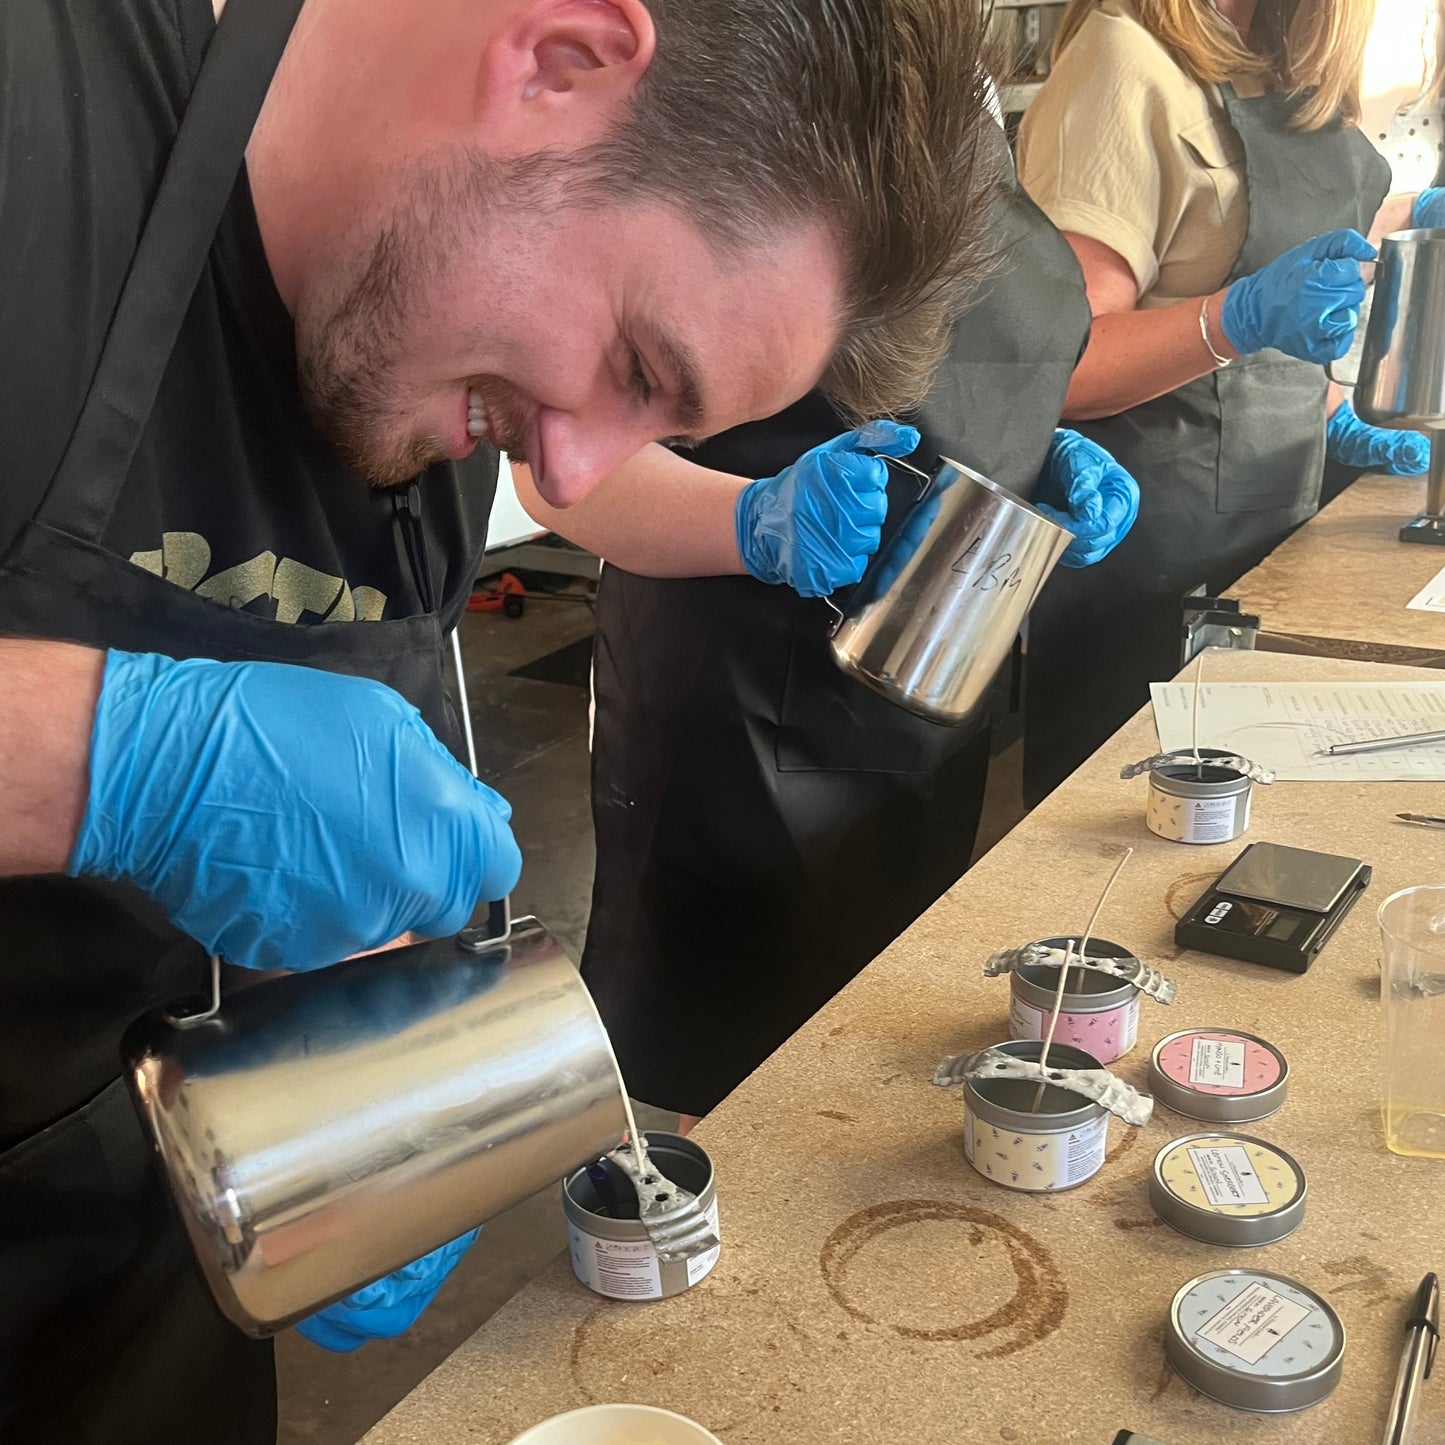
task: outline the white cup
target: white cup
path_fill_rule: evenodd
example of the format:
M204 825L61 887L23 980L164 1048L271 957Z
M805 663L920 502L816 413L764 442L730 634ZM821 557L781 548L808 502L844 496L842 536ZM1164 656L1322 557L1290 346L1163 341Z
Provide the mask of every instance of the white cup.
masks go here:
M627 1404L602 1404L569 1412L538 1424L514 1439L510 1445L722 1445L718 1438L697 1424L669 1411L647 1406Z

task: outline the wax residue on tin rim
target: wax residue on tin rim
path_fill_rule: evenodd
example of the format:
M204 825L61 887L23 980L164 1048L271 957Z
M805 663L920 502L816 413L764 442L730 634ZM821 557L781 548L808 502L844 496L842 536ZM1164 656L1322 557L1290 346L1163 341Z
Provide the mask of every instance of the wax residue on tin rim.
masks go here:
M1234 1135L1220 1134L1197 1137L1178 1143L1163 1156L1159 1164L1160 1178L1173 1194L1196 1208L1234 1217L1255 1217L1272 1213L1289 1205L1299 1196L1301 1188L1296 1172L1280 1154L1266 1145ZM1192 1150L1238 1149L1244 1152L1264 1200L1238 1204L1217 1203L1211 1200L1200 1179Z
M1202 1094L1229 1096L1241 1096L1259 1093L1277 1084L1281 1075L1281 1065L1275 1054L1252 1040L1227 1032L1196 1031L1178 1036L1159 1050L1158 1065L1161 1072L1176 1083ZM1210 1084L1192 1082L1190 1075L1193 1042L1196 1038L1215 1043L1242 1043L1244 1047L1243 1086Z

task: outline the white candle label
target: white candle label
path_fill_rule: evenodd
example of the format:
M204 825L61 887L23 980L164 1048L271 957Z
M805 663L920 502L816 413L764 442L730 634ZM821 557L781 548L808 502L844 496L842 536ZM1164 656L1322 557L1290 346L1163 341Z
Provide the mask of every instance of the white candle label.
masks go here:
M1103 1166L1107 1145L1108 1114L1104 1114L1070 1133L1068 1138L1067 1171L1066 1182L1071 1185L1092 1177Z
M569 1244L575 1271L582 1282L598 1293L613 1299L655 1299L661 1295L661 1283L656 1252L650 1241L633 1242L599 1239L584 1234L569 1223Z
M1245 1046L1243 1041L1214 1040L1197 1037L1192 1040L1189 1073L1190 1084L1242 1089L1244 1084Z
M1229 841L1235 835L1235 801L1233 797L1192 800L1189 804L1183 841L1200 843Z
M1261 1284L1251 1285L1198 1330L1198 1338L1209 1342L1251 1365L1257 1364L1272 1348L1308 1317L1310 1311Z
M1268 1203L1268 1197L1245 1148L1241 1146L1191 1146L1188 1151L1197 1177L1211 1205L1216 1206L1263 1204Z
M626 1241L600 1239L583 1232L569 1218L568 1223L569 1248L575 1273L580 1281L598 1293L613 1299L656 1299L662 1296L662 1284L656 1251L650 1240ZM688 1286L693 1285L710 1273L720 1256L720 1245L686 1261ZM720 1235L717 1199L705 1212L714 1234Z

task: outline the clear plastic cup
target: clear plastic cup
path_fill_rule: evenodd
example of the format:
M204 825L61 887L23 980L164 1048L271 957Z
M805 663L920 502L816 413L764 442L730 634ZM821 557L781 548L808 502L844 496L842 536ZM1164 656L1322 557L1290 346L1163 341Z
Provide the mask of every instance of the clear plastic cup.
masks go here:
M1386 1032L1384 1062L1384 1118L1387 1148L1400 1155L1445 1159L1445 885L1429 885L1400 890L1380 905L1382 988Z

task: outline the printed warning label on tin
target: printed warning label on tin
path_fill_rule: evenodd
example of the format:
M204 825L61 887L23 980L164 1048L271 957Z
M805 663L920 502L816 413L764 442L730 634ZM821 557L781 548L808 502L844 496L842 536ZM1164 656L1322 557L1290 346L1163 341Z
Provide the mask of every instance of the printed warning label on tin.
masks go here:
M1190 805L1183 841L1201 843L1227 841L1236 835L1235 818L1235 801L1233 796L1219 799L1194 800Z
M576 1273L582 1281L597 1292L614 1299L655 1299L661 1296L661 1281L656 1253L650 1241L633 1242L606 1240L583 1234L569 1222L569 1243Z
M1216 1207L1267 1204L1268 1197L1244 1146L1190 1146L1188 1152L1195 1172L1210 1204Z
M1191 1042L1189 1080L1191 1084L1215 1087L1243 1089L1244 1084L1245 1046L1243 1041L1215 1040L1196 1036Z
M1065 1185L1071 1185L1092 1177L1103 1165L1107 1144L1108 1115L1104 1114L1068 1134L1067 1145Z
M1310 1311L1259 1283L1253 1283L1198 1330L1198 1338L1209 1342L1251 1365L1256 1364L1277 1344L1309 1316Z

